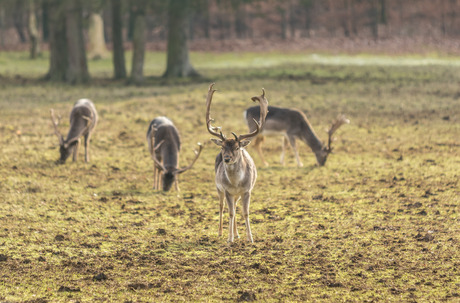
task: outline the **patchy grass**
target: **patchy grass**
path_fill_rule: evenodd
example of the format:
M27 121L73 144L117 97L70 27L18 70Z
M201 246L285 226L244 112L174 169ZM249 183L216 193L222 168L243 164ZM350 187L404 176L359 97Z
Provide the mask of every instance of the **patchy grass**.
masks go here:
M154 77L148 78L145 86L135 87L100 79L88 86L51 85L34 80L48 65L23 67L25 56L14 59L19 69L13 73L0 69L4 81L0 91L0 301L13 302L119 301L124 302L177 301L374 301L451 301L460 298L459 180L460 176L460 74L458 66L434 65L427 66L322 64L287 60L279 55L269 54L271 60L280 64L259 65L253 54L239 56L249 59L247 67L225 68L233 55L209 55L211 65L202 53L194 59L207 79L197 81L169 83ZM303 143L299 143L305 168L297 168L291 152L284 168L277 163L281 148L279 138L266 138L265 153L271 167L263 167L252 147L248 148L259 168L259 177L253 193L250 215L255 242L252 246L242 238L230 245L218 235L218 200L215 192L213 166L218 149L210 143L204 122L205 95L210 81L216 81L213 116L226 133L246 131L242 117L243 109L254 104L249 99L265 87L270 104L303 109L319 135L326 138L323 131L338 113L345 112L352 122L338 131L335 150L324 167L316 167L313 155ZM205 149L193 169L180 177L181 193L152 191L152 162L148 154L144 135L150 120L159 115L168 115L181 131L183 145L181 165L191 161L196 142L204 142ZM101 119L91 142L92 162L85 165L81 152L79 162L56 165L58 150L49 117L50 107L66 118L74 101L82 97L92 98L98 109ZM90 63L96 78L110 75L109 60ZM148 75L159 76L165 59L151 53L147 58L158 58ZM62 133L68 129L68 120L62 119ZM240 235L245 229L240 223Z

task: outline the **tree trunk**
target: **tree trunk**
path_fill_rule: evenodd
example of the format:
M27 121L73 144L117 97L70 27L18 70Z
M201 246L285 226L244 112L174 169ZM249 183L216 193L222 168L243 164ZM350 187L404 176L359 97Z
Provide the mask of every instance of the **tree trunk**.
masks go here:
M50 29L49 36L50 60L50 65L49 70L45 78L52 81L62 81L74 84L77 83L87 82L89 78L82 28L82 12L80 0L48 0Z
M121 0L112 0L112 24L113 54L114 76L115 79L125 79L127 75L126 71L124 50L123 41L122 29L123 29L122 25Z
M203 17L203 25L204 37L207 39L211 38L210 37L210 26L211 28L210 21L209 2L209 0L205 0L204 3L204 7L202 11Z
M281 34L281 39L285 40L286 38L287 40L287 15L285 7L279 6L277 11L278 11L281 17L281 30L280 28Z
M49 25L49 38L50 60L50 64L48 72L44 78L53 81L66 81L66 76L68 64L68 60L66 36L66 25L64 11L64 4L59 0L46 0L48 5L49 11L48 17Z
M88 46L88 58L94 60L102 59L106 57L108 53L105 42L104 31L104 23L101 14L92 12L89 17L89 22L88 39L89 37Z
M296 8L292 2L293 1L289 1L288 5L289 17L289 23L290 37L291 39L295 38L296 24Z
M188 38L187 35L189 11L189 1L185 0L170 0L168 11L169 18L168 25L168 35L167 58L167 67L163 76L168 78L181 77L186 77L199 76L192 66L189 60Z
M49 36L49 22L48 18L49 10L48 2L49 1L45 0L42 3L42 39L44 42L48 42Z
M16 30L19 37L21 43L25 43L27 39L26 40L26 36L24 32L24 22L23 18L24 6L24 1L20 0L16 0L13 14L14 26Z
M132 39L133 47L132 65L131 74L131 82L136 84L140 84L143 80L143 67L144 63L145 43L145 30L146 26L145 13L142 8L144 7L139 2L134 6L132 11L134 20L133 41Z
M4 42L5 24L5 20L4 22L5 16L5 10L3 6L0 6L0 46L3 47L4 47L5 41Z
M242 39L246 38L247 36L246 14L246 9L244 5L240 5L235 11L236 15L235 16L235 29L237 38Z
M370 22L369 23L371 32L374 39L374 40L378 40L378 34L379 14L377 6L373 0L369 0L369 1L371 5L369 9L368 10L368 14Z
M66 10L65 15L66 21L66 34L68 49L68 69L66 75L66 81L73 84L78 83L86 83L89 79L89 75L86 56L85 46L82 28L83 27L82 20L82 8L80 0L65 0Z
M28 26L28 30L30 42L30 58L34 60L37 56L39 52L39 36L37 26L37 22L35 12L35 0L29 0L29 11Z
M387 5L386 0L381 0L379 1L380 7L380 16L379 20L381 24L387 24Z

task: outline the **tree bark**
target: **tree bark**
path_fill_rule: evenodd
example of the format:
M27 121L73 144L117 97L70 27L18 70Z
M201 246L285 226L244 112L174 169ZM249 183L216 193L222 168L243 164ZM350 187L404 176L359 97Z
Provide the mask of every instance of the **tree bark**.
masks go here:
M83 33L82 28L82 8L80 0L66 0L65 4L66 4L65 20L66 24L66 34L68 49L68 67L66 75L66 81L73 84L89 82L89 77Z
M88 47L88 58L94 60L101 59L106 57L108 53L105 42L104 31L104 23L101 14L92 12L89 17L89 25L88 36L89 40Z
M125 59L122 30L123 29L122 25L121 0L112 0L112 27L113 35L112 33L113 45L113 54L114 76L115 79L125 79L127 75L126 70Z
M24 32L24 22L23 18L24 6L25 2L21 0L17 0L14 2L14 6L15 4L13 15L14 25L21 43L25 43L27 41L26 36Z
M50 67L45 79L58 82L67 82L73 84L86 82L90 79L86 59L86 55L83 37L82 26L82 10L80 0L47 0L49 9L49 20L50 24L49 29Z
M41 8L42 8L42 39L44 42L48 42L49 36L49 22L48 18L49 10L48 2L47 0L43 0Z
M0 9L0 46L4 47L5 41L4 41L5 23L4 21L5 17L5 10L3 6L1 6Z
M132 66L131 73L131 82L136 84L140 84L143 80L143 71L145 48L145 32L146 24L145 15L141 1L137 1L135 5L132 10L134 21L133 40L132 38L133 48Z
M188 39L187 35L189 12L189 1L185 0L170 0L168 11L169 20L168 23L168 35L167 58L167 67L163 77L171 78L178 77L188 77L199 76L199 75L192 66L189 59Z
M39 36L37 26L37 22L35 12L35 0L29 0L29 9L28 28L30 47L30 58L34 60L37 56L40 50L39 49Z
M235 10L235 30L237 38L243 39L247 37L246 11L246 9L244 5L239 5Z
M68 60L66 36L66 25L64 11L64 4L59 0L46 0L49 9L48 13L49 29L50 64L48 72L44 79L57 82L66 80L66 76L68 64Z

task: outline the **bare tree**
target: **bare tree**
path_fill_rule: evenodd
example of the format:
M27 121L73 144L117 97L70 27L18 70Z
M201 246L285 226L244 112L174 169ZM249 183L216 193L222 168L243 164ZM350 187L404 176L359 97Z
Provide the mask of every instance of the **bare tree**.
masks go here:
M169 78L184 77L190 77L199 76L199 75L192 66L189 59L188 36L188 31L190 11L190 1L186 0L169 0L168 17L168 35L167 58L167 66L163 77Z
M145 30L146 26L145 13L145 8L146 2L143 0L136 0L132 2L131 11L133 15L134 21L133 40L132 38L133 48L133 52L131 74L130 78L132 83L139 84L143 81L144 77L143 72L145 49Z
M82 12L81 0L47 0L49 7L50 37L49 43L50 53L50 66L46 78L55 81L63 81L74 84L87 82L90 78L87 64L86 53L83 35Z
M100 13L98 12L91 12L89 16L88 37L88 58L94 60L101 59L107 56L108 52L105 42L104 31L104 22Z
M126 78L127 73L126 72L125 57L123 43L123 33L122 31L123 27L122 25L121 0L111 0L112 8L112 16L113 50L114 79L122 79Z
M40 50L39 49L39 35L37 27L36 13L35 10L35 0L29 0L28 15L28 31L30 43L30 58L34 60L37 56Z

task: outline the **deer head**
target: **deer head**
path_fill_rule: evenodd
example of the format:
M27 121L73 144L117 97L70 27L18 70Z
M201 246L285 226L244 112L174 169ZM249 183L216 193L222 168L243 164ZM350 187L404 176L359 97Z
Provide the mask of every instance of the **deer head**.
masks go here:
M163 144L166 140L161 140L154 148L154 152L152 153L152 157L158 170L162 171L162 187L163 191L170 191L172 184L176 181L177 175L181 174L193 167L194 164L200 155L201 151L202 151L202 147L201 143L198 143L199 149L194 151L195 157L189 166L182 168L177 168L174 166L168 165L167 162L164 166L158 159L155 152L160 149Z
M241 149L247 146L251 141L250 139L256 136L260 132L264 125L266 116L268 112L268 102L266 98L264 89L262 89L262 96L255 96L251 98L254 102L258 101L260 105L260 117L259 122L253 119L256 125L256 129L252 132L238 136L233 132L234 139L227 139L225 135L221 132L220 127L215 127L210 124L213 120L210 116L210 109L213 95L216 90L213 89L214 83L212 83L209 87L206 103L207 108L206 117L207 129L211 135L218 137L218 139L213 138L211 139L214 143L222 148L222 155L223 161L227 164L234 164L241 158Z

